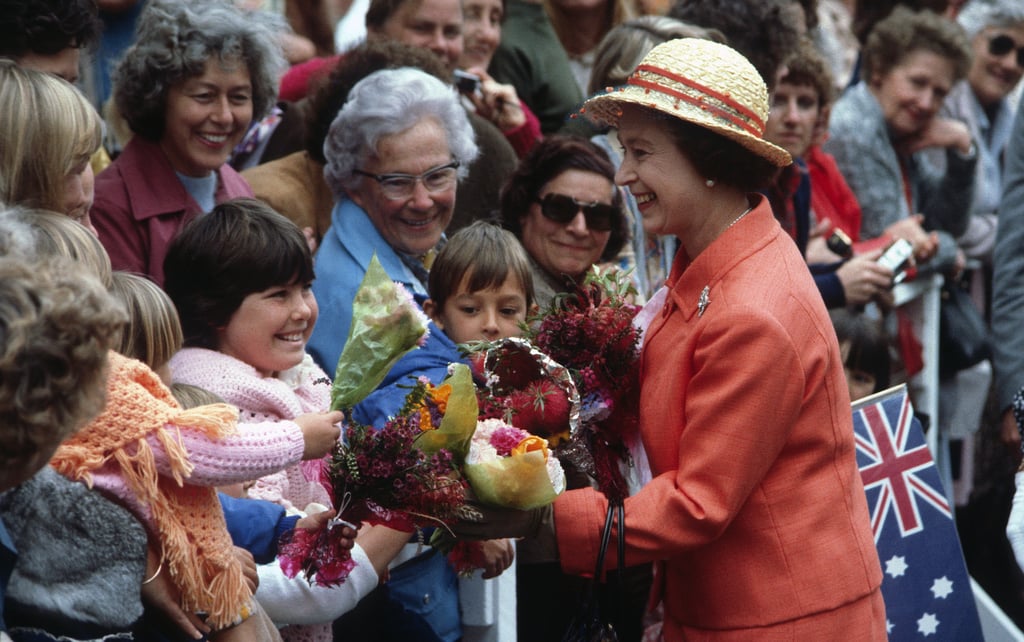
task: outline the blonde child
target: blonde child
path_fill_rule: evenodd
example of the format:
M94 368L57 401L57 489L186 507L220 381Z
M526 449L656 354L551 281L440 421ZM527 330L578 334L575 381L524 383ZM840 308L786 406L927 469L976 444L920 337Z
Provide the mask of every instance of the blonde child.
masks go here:
M304 351L319 312L310 287L314 274L311 254L301 231L294 224L258 200L238 199L221 204L186 226L172 243L165 262L165 287L179 312L186 345L170 362L174 380L201 386L240 408L244 420L288 423L304 413L320 412L330 405L330 380ZM313 625L284 627L281 634L288 640L331 640L330 623L376 586L378 576L407 540L408 534L379 527L364 527L356 540L368 558L360 560L346 582L336 589L311 590L307 599L294 602L283 596L263 603L276 622ZM301 510L313 503L331 506L326 491L320 484L322 460L259 479L249 490L249 495ZM327 596L332 603L316 600ZM261 595L265 588L261 571Z
M485 221L478 221L455 233L438 254L430 271L428 282L429 299L423 303L423 310L454 343L466 343L483 340L489 341L522 335L522 325L534 305L533 281L526 253L514 235L495 224Z
M17 540L22 562L12 577L5 603L9 621L57 635L77 634L86 627L98 637L112 635L144 626L142 602L166 616L165 624L172 623L194 639L211 630L201 620L179 608L176 590L166 574L158 573L159 556L147 554L147 533L141 523L128 511L48 467L3 496L5 517L20 516L28 537ZM88 229L68 217L44 210L15 207L0 212L0 254L22 256L31 261L66 260L59 272L98 278L105 292L111 283L111 265L105 251ZM62 293L58 299L80 314L97 314L101 307L87 304L88 299ZM98 393L92 417L102 409L105 396L104 368L89 379ZM110 327L109 341L115 341L125 319L123 311L106 293L107 300L117 309L117 322ZM75 335L63 330L47 347L57 352L64 341ZM55 576L66 577L59 592L52 589ZM91 388L67 379L82 395ZM19 381L37 381L18 366L22 376ZM35 401L43 403L43 388L37 389ZM35 303L42 305L49 297L41 292ZM53 403L50 410L61 413L61 403ZM62 319L73 322L74 314L64 313ZM86 295L87 288L75 288L75 294ZM103 355L106 364L110 345L106 344ZM86 358L86 352L73 357Z

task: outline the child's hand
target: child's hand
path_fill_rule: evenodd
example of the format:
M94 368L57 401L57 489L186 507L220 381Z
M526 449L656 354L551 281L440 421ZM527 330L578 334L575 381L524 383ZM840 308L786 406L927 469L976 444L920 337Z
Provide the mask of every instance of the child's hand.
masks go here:
M494 540L488 540L481 542L484 564L482 578L487 579L497 577L511 565L515 556L515 550L511 540L507 539L498 539Z
M242 568L243 578L251 591L254 595L258 587L259 580L257 570L256 562L251 552L241 547L235 546L233 549L234 554L241 564Z
M305 443L303 455L303 460L317 459L323 457L330 452L339 438L341 433L339 424L344 418L344 414L340 411L330 411L322 413L310 413L298 416L294 421L302 430Z

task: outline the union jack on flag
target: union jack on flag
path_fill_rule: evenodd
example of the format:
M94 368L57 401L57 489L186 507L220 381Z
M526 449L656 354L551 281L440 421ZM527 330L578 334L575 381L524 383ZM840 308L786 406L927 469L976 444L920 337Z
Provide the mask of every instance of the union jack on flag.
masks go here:
M883 572L882 592L886 607L888 633L891 641L931 639L964 641L983 640L980 622L949 503L920 425L914 415L905 386L899 386L859 401L852 406L858 465L865 488L875 541Z

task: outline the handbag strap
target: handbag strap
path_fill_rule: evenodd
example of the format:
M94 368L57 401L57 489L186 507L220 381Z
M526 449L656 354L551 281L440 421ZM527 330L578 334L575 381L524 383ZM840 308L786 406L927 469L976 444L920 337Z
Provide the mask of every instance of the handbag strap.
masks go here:
M610 503L607 511L595 567L594 580L597 581L601 578L608 544L610 540L611 532L615 515L614 506Z

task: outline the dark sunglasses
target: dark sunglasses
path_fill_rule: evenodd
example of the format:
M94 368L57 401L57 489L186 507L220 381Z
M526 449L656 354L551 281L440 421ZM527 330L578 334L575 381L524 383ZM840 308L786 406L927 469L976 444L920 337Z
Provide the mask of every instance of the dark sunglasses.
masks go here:
M588 228L595 231L610 231L620 211L614 205L597 202L593 203L583 203L570 196L556 193L549 193L537 201L540 205L542 214L548 219L559 224L567 224L575 218L578 212L582 211Z
M999 34L990 38L988 51L992 55L998 57L1003 57L1012 50L1016 49L1016 62L1019 67L1024 68L1024 46L1018 48L1016 41L1010 36L1003 34Z

